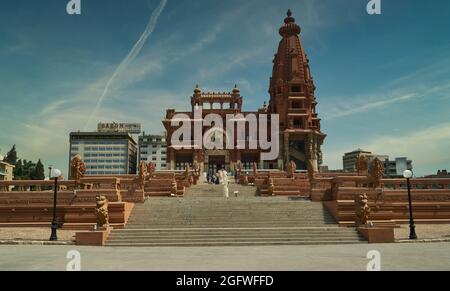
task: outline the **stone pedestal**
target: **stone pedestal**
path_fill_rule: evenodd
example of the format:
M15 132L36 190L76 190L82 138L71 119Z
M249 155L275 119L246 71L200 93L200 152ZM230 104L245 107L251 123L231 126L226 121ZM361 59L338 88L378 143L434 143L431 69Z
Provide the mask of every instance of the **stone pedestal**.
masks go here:
M394 243L395 241L394 229L392 228L373 227L367 226L363 225L365 226L359 226L357 229L360 234L370 243L378 244L383 243Z
M109 237L111 230L111 229L108 225L108 227L99 228L96 230L85 232L80 232L76 233L75 238L76 236L76 245L83 246L104 246L108 237Z

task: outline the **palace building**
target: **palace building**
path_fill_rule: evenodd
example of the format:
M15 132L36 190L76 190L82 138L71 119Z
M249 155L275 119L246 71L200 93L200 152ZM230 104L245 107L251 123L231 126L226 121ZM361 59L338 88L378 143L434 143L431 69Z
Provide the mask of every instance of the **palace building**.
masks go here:
M218 166L234 170L237 163L241 162L245 169L250 169L255 162L262 169L285 169L290 160L296 163L298 170L306 170L309 165L317 172L322 161L321 145L323 144L326 135L321 132L321 122L316 110L315 86L311 74L308 58L300 39L301 28L296 23L289 9L283 25L278 31L282 38L279 44L278 50L273 60L273 69L269 87L270 101L257 111L253 112L243 112L242 107L244 100L237 86L230 92L225 93L211 92L203 92L197 85L191 98L192 112L178 112L173 109L168 109L163 123L167 132L168 149L167 156L167 165L170 170L183 170L186 164L198 163L203 171L215 171ZM279 151L278 159L270 161L262 161L261 156L264 151L260 148L252 149L236 147L232 149L217 149L209 150L194 146L195 142L193 140L191 147L185 147L181 149L172 144L172 136L181 126L173 126L172 120L180 114L190 117L183 122L191 123L193 129L195 121L195 112L197 108L202 108L202 120L209 114L215 114L222 117L224 126L226 116L232 114L246 118L251 115L259 119L261 115L279 114L279 120ZM250 134L247 126L246 144L256 137L260 138L261 132ZM203 127L203 133L207 134L213 127ZM213 140L217 133L213 133ZM268 138L273 139L273 135ZM272 124L268 126L276 126Z

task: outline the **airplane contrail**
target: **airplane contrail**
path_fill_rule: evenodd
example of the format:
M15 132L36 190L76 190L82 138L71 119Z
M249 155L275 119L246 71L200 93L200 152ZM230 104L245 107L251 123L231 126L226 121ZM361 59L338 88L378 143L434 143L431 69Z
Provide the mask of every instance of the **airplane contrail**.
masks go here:
M98 111L108 93L109 89L115 80L118 75L136 58L145 44L149 36L151 35L155 28L158 20L166 5L168 0L161 0L159 6L154 10L146 27L146 28L139 39L133 47L129 53L116 69L111 77L108 81L105 87L101 96L100 96L94 109L89 117L84 129L86 131L90 123Z

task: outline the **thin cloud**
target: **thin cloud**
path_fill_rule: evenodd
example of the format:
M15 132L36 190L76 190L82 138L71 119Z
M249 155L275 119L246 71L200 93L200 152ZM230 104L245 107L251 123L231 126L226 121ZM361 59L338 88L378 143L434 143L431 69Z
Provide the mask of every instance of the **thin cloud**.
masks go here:
M341 108L337 111L333 113L324 115L326 120L332 120L338 118L345 117L351 115L363 113L367 112L373 109L382 108L392 104L397 103L404 102L417 97L420 95L413 93L409 93L411 94L407 94L387 99L366 103L355 104L352 102L347 102L352 104L352 107L349 106L345 108Z
M93 110L85 126L85 130L87 128L99 109L108 93L110 87L121 72L126 69L131 62L137 57L149 37L153 32L156 26L157 22L165 7L167 3L167 0L162 0L159 5L152 14L150 18L149 22L146 28L140 38L136 43L130 52L117 68L111 77L108 81L104 89L102 94L98 100L94 110Z

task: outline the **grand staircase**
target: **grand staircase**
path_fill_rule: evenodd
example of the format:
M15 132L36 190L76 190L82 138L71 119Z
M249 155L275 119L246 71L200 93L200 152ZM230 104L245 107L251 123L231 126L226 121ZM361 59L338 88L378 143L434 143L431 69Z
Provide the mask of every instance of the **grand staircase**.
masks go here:
M292 199L288 197L255 197L256 187L231 184L230 189L230 199L222 198L222 186L208 185L202 185L193 187L188 190L184 198L148 198L144 204L136 205L125 230L113 230L107 242L108 246L215 246L244 246L277 245L342 244L364 243L364 239L352 228L339 228L329 213L323 208L322 204L299 199ZM238 191L237 198L234 191Z

